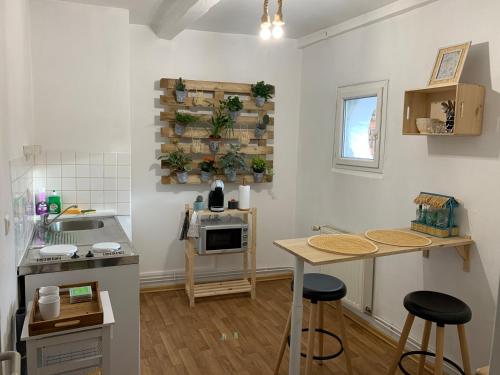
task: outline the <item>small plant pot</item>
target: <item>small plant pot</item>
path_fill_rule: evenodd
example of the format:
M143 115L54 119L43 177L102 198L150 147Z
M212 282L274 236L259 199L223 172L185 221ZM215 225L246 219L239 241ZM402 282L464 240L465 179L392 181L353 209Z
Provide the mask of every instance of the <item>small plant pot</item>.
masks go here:
M176 90L175 92L176 96L176 101L179 103L184 103L187 96L187 91L183 90L185 91Z
M259 107L263 107L266 101L267 100L263 97L257 96L255 99L256 106Z
M176 172L177 179L180 184L186 184L188 181L188 172L184 171L182 172Z
M185 133L186 127L187 126L181 123L176 122L174 131L176 135L182 136Z
M236 122L241 112L242 111L231 111L229 112L231 120L234 122Z
M256 138L262 138L264 135L266 131L266 128L262 129L258 127L256 127L255 130L255 134Z
M236 170L232 169L225 168L224 172L226 176L228 181L231 182L235 182L236 180L237 175Z
M204 202L200 202L196 201L193 204L193 210L196 211L200 211L204 209Z
M220 142L222 141L214 139L210 139L208 143L210 151L213 153L217 153L218 152L220 147Z
M263 172L257 173L259 172L255 172L253 173L254 179L254 180L256 183L260 183L263 182L264 177L264 173Z
M211 172L207 172L202 170L201 172L200 170L200 178L202 182L207 182L209 181L211 176Z

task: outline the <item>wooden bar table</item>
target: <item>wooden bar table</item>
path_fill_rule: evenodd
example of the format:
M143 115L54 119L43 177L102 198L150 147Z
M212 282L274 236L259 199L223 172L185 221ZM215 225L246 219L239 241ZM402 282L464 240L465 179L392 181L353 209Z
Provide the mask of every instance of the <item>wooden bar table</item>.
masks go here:
M350 261L414 252L422 251L425 258L429 256L430 251L447 248L455 248L458 254L463 260L463 271L469 272L470 268L470 245L474 243L470 237L458 237L440 238L412 231L406 228L404 229L395 229L406 231L410 233L417 233L425 237L432 239L432 243L423 247L416 247L396 246L377 243L378 249L376 253L360 256L341 255L333 253L318 250L308 245L307 238L280 240L272 242L277 246L295 256L294 285L292 309L290 349L289 375L300 375L300 353L303 305L303 300L302 295L303 289L304 261L315 266ZM358 234L359 237L365 238L364 234Z

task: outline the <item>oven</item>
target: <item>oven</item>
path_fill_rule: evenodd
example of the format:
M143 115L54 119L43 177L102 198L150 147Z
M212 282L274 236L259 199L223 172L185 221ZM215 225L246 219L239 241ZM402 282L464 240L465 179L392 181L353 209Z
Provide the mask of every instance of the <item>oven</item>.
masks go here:
M248 225L240 217L224 216L210 216L209 218L201 220L200 225L199 237L197 243L197 250L198 254L203 255L222 253L234 253L247 251L248 247Z

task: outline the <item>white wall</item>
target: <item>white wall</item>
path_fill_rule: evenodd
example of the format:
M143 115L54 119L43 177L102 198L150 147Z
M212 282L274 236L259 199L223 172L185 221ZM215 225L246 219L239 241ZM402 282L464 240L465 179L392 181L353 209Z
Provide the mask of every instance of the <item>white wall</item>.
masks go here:
M159 88L159 78L183 77L187 79L254 83L258 80L268 81L276 86L275 147L275 179L272 185L265 185L255 188L252 195L253 203L258 209L258 268L291 266L291 260L281 251L272 246L272 240L292 236L294 232L294 210L296 195L295 185L301 52L296 49L294 41L285 40L279 43L261 43L257 37L188 31L182 33L172 41L160 40L147 26L130 25L131 43L132 173L132 212L134 245L141 255L141 269L144 276L173 276L175 271L182 271L184 266L183 244L178 239L180 222L185 203L193 202L197 194L203 193L206 199L208 190L203 187L161 185L159 163L154 159L162 141L159 136L160 124L158 119L161 108L158 103L162 92ZM228 256L200 260L201 267L208 271L241 268L241 256ZM228 186L226 196L236 196L234 187Z
M36 129L36 139L44 148L54 150L128 152L130 147L129 35L129 17L128 10L48 0L33 0L32 7L33 74Z
M420 288L447 292L461 298L471 306L474 316L467 329L474 366L485 365L489 359L489 347L500 268L500 256L498 240L498 193L500 186L500 52L498 15L500 11L500 3L496 0L484 0L478 3L465 0L442 0L425 7L318 43L303 50L299 159L297 180L298 186L296 217L298 235L308 234L311 224L331 223L351 231L360 231L372 228L408 226L416 211L412 199L421 191L431 191L454 195L465 202L458 216L463 233L470 233L475 241L470 274L462 272L460 259L453 250L434 251L428 261L418 254L381 258L376 261L374 315L400 329L405 315L402 303L405 294ZM473 45L463 75L464 81L484 84L487 89L483 135L479 137L454 138L401 136L404 90L426 86L439 47L460 43L472 39ZM383 177L359 176L331 171L332 161L336 92L338 86L389 78L389 87L385 167ZM455 331L450 328L446 335L446 353L456 359L460 359ZM420 339L422 323L412 334Z
M9 168L8 160L22 156L22 145L33 143L31 68L28 1L14 0L0 0L0 218L1 222L0 237L0 351L12 348L13 332L13 323L12 318L16 308L17 300L16 267L16 257L14 245L13 229L6 235L4 231L4 218L8 217L11 221L13 216Z

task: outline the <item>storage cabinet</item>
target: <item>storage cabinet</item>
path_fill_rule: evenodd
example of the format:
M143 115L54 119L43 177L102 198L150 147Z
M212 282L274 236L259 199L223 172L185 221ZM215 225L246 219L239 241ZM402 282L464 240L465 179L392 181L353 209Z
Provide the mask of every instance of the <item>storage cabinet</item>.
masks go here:
M472 84L463 84L459 83L445 86L412 90L405 92L403 123L403 135L455 136L480 135L482 130L485 90L483 86ZM441 103L450 100L455 101L455 120L453 133L445 133L421 134L417 128L416 121L419 118L431 118L446 121L446 116L441 107Z

